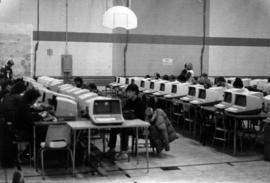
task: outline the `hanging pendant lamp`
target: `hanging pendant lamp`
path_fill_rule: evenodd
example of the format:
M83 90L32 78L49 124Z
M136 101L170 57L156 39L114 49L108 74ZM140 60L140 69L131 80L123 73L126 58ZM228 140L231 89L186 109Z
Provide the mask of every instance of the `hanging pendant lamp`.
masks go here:
M115 6L108 9L103 16L103 26L112 29L120 27L123 28L128 29L128 30L137 28L137 17L133 11L129 8L124 6Z

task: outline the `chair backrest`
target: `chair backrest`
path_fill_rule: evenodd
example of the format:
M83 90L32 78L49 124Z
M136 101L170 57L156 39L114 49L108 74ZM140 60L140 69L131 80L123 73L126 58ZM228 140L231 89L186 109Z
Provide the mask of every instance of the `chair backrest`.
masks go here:
M24 176L22 172L20 171L15 171L13 175L12 182L13 183L24 183Z
M71 130L69 126L65 124L53 124L48 127L48 128L46 136L45 145L46 147L50 147L50 142L59 141L65 141L68 146L70 143Z

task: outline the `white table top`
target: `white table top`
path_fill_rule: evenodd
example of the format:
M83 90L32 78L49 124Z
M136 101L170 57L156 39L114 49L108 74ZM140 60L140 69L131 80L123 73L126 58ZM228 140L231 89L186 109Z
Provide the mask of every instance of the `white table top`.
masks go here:
M70 121L66 123L74 130L91 129L96 129L113 128L129 128L144 127L148 127L151 125L147 122L143 121L139 119L136 119L132 120L126 120L120 125L97 125L93 124L91 120L86 120L74 121Z

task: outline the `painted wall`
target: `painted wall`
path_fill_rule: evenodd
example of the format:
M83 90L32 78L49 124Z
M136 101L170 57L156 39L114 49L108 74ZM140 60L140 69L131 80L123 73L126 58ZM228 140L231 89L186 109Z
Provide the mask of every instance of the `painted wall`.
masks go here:
M73 55L73 75L88 76L108 76L112 75L112 43L100 42L70 42L68 53ZM103 27L102 24L102 16L106 9L106 1L94 0L68 0L69 4L68 13L68 31L71 32L98 33L111 33L112 31ZM37 0L9 0L7 1L2 1L0 5L0 22L16 24L32 24L35 31L37 26ZM61 76L61 55L65 53L65 42L61 41L40 41L39 48L37 54L37 75L42 75ZM40 31L65 32L66 20L65 0L40 0ZM53 49L53 55L47 55L47 49ZM34 41L32 45L36 45ZM110 0L107 2L111 3Z
M195 74L199 74L200 65L201 37L203 34L203 27L202 23L203 17L203 3L199 0L150 0L134 0L132 3L131 8L136 14L138 18L138 28L130 31L130 37L127 53L127 75L140 75L142 76L148 74L152 75L154 72L158 72L162 74L171 74L178 75L184 67L185 62L189 62L193 63ZM123 56L125 44L119 44L113 44L113 75L123 75ZM194 46L192 41L188 44L182 43L181 40L177 42L173 42L178 39L189 37L199 36L199 39ZM163 65L162 58L173 58L173 65ZM117 30L116 33L117 33L122 30Z
M261 42L269 42L270 32L270 26L269 22L270 16L270 1L268 0L225 0L210 0L210 37L223 37L226 42L226 38L235 38L237 39L232 39L228 46L221 45L215 46L210 46L209 53L209 71L210 75L222 75L229 76L233 75L238 76L270 76L270 54L268 46L261 46ZM241 46L238 45L241 40L237 38L247 38ZM252 46L244 46L248 45L252 42Z

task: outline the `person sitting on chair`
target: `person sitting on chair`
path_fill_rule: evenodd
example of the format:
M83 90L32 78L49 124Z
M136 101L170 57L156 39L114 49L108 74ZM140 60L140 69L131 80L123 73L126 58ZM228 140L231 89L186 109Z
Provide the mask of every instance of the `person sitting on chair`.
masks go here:
M109 143L108 145L110 149L107 152L110 157L113 155L115 159L124 159L128 158L127 149L128 151L128 138L130 134L133 134L133 129L128 129L124 128L126 129L112 129L110 132L110 136ZM138 95L139 93L139 89L137 85L135 84L131 84L126 88L126 92L128 99L124 107L123 108L123 115L125 119L139 119L144 120L145 106L142 100ZM116 144L117 136L120 132L121 137L120 141L121 141L120 153L116 154L116 156L114 156L115 154L115 148Z

